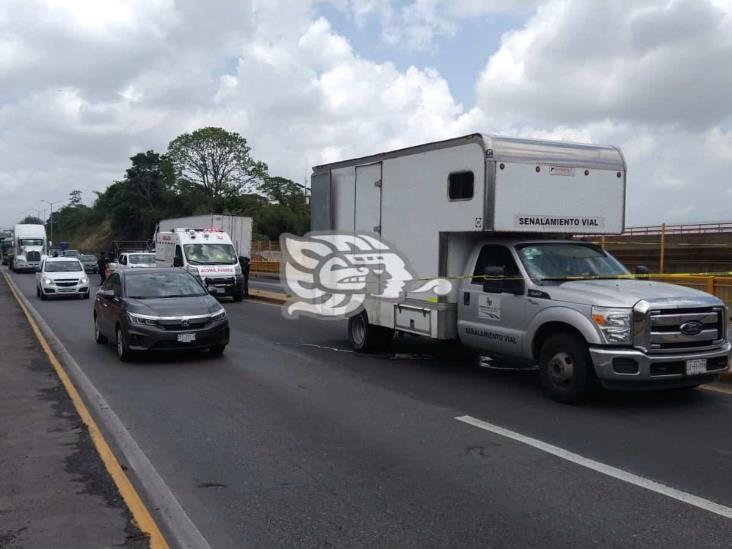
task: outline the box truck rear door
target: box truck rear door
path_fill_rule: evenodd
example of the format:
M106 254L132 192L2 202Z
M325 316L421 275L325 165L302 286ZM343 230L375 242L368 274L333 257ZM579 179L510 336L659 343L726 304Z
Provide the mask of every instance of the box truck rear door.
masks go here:
M356 179L354 225L354 231L359 232L368 232L381 233L381 193L382 163L376 163L356 167Z

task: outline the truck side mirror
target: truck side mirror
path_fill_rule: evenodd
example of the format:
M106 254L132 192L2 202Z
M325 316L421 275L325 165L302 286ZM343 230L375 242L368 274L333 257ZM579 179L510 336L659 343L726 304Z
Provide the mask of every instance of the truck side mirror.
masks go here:
M489 266L484 268L483 275L484 275L483 282L483 292L488 293L501 293L504 291L505 281L504 279L505 267L501 266Z
M175 257L173 261L173 266L176 267L183 267L183 259L180 257Z
M646 276L650 274L650 271L648 267L644 265L637 265L635 268L635 274L638 275L646 275Z

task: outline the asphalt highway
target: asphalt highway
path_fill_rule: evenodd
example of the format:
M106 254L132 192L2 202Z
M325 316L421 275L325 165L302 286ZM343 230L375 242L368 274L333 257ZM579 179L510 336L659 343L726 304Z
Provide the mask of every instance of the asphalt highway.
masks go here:
M473 356L455 347L412 338L398 338L390 354L363 356L350 352L343 321L285 320L277 306L258 302L224 303L230 318L233 339L222 359L198 355L150 355L129 363L118 362L112 348L93 343L92 300L40 301L35 296L34 275L12 276L114 409L212 547L725 547L732 546L732 519L631 481L640 477L732 511L732 394L707 390L609 394L581 407L550 402L540 393L535 373L488 370L477 366ZM527 436L624 472L617 479L519 440ZM457 420L465 415L512 431L519 441Z

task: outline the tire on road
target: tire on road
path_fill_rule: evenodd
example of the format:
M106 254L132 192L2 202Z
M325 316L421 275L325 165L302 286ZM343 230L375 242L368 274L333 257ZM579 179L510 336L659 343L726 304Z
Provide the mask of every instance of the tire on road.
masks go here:
M96 313L94 316L94 332L95 342L98 344L104 344L108 343L108 341L107 337L103 335L100 331L98 327Z
M209 348L209 353L212 355L210 356L219 357L223 355L226 348L225 344L219 346L214 346Z
M588 348L587 344L580 336L570 333L560 333L549 337L542 346L539 356L539 371L542 388L546 395L554 400L565 403L577 403L587 400L597 388L597 381Z
M115 347L118 359L123 362L130 360L132 356L132 352L130 351L120 326L118 325L116 328L116 334Z
M365 353L384 351L390 346L394 331L384 327L374 325L369 323L367 313L364 311L349 318L348 329L348 333L349 339L354 350L358 352Z

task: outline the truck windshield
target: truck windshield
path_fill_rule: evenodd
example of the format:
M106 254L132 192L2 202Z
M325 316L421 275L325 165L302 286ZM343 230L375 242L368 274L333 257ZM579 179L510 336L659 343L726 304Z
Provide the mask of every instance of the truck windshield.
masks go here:
M24 239L20 239L20 245L23 246L43 246L44 244L44 240L40 238L22 238Z
M624 277L630 274L621 263L612 256L597 246L588 243L554 242L524 244L517 246L518 254L530 277L537 281L563 281L581 278L615 278Z
M155 264L155 254L129 254L129 264Z
M208 244L190 244L184 245L184 249L186 257L189 263L193 265L206 264L222 264L229 265L236 264L238 260L233 246L230 244L206 243Z

